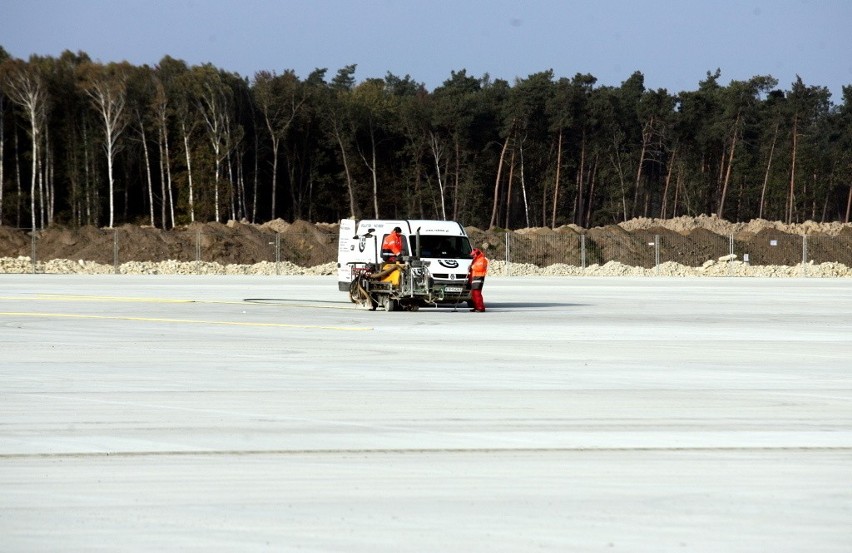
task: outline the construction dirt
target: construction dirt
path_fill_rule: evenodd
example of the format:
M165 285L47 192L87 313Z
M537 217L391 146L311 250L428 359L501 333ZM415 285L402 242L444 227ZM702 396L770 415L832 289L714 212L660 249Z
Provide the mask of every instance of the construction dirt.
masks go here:
M590 264L616 260L625 266L652 267L659 263L648 246L656 242L663 245L665 259L690 267L698 267L729 252L731 246L735 252L748 252L754 264L794 265L802 261L802 237L807 236L809 258L818 263L837 262L852 268L852 224L806 222L789 225L778 222L756 220L746 223L732 223L712 217L700 216L666 220L636 219L621 224L585 229L571 225L558 228L530 228L513 232L512 261L542 267L580 258L580 247ZM338 224L299 222L290 223L277 220L261 225L232 221L228 223L197 223L167 231L150 227L126 225L112 229L89 227L75 228L53 227L40 231L34 236L28 230L0 227L0 258L34 258L40 262L60 259L111 265L115 262L205 261L228 265L249 265L266 262L284 262L300 267L315 267L336 261ZM506 237L503 231L489 231L467 227L472 243L484 249L493 260L505 259ZM527 241L531 247L517 247Z

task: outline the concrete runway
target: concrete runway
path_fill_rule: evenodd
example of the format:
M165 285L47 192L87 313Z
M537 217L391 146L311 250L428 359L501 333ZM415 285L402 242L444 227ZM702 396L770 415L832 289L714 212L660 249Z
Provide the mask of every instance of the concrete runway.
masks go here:
M337 288L334 277L232 277L1 275L0 280L0 552L185 551L403 551L852 552L852 281L819 279L489 278L483 291L489 313L444 309L386 313L356 309Z

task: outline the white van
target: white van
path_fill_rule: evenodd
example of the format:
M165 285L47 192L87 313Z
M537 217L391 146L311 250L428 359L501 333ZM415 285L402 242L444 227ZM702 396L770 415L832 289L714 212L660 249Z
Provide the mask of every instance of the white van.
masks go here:
M380 250L384 238L396 227L402 228L403 245L402 260L428 272L430 293L426 303L453 303L470 299L467 275L471 261L470 254L472 249L469 238L463 226L456 221L424 220L361 220L345 219L340 221L339 249L337 262L339 290L348 292L358 272L368 265L377 270L383 262Z

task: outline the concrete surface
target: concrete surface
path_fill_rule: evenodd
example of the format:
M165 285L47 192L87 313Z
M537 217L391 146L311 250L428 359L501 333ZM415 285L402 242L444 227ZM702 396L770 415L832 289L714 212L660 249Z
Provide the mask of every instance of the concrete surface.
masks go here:
M0 276L0 551L343 551L388 552L412 551L849 552L852 546L852 281L820 279L488 278L484 292L489 313L447 309L386 313L355 309L337 289L334 277L215 277L6 275Z

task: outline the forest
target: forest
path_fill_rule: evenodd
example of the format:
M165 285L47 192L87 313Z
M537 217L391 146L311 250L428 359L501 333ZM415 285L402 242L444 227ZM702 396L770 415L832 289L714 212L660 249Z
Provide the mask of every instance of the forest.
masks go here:
M206 64L193 66L166 55L155 67L93 61L83 52L16 60L0 46L0 225L39 230L54 225L112 227L129 223L167 229L196 222L238 220L258 224L276 219L335 222L344 217L452 219L485 229L578 225L587 229L640 217L716 216L731 221L767 219L793 223L808 220L849 222L852 205L852 86L843 87L843 99L835 103L826 87L796 81L783 87L769 74L723 84L721 70L708 71L694 91L647 90L640 70L631 74L618 86L600 86L593 75L556 76L550 69L509 81L456 70L432 92L408 75L357 80L355 63L331 72L318 68L302 79L291 70L258 72L250 78Z

